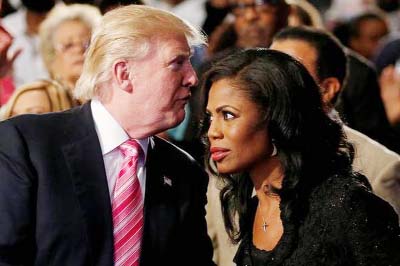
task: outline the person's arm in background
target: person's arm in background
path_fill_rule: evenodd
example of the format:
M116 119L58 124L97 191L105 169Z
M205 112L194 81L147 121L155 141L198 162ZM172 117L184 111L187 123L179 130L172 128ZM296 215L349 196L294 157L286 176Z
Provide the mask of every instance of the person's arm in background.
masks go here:
M400 123L400 71L396 71L396 69L392 64L384 68L379 79L380 86L381 88L380 92L383 103L385 108L386 114L391 125L393 126Z
M9 32L7 32L0 24L0 78L4 77L11 69L12 65L14 61L21 52L23 50L18 50L13 53L9 56L8 51L9 49L12 44L13 38Z

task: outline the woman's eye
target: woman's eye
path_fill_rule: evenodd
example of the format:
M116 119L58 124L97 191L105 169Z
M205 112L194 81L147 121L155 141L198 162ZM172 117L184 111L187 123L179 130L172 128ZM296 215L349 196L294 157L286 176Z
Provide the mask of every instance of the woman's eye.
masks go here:
M213 116L212 118L211 114L207 113L205 116L205 120L209 122L211 122L213 120Z
M227 111L223 111L223 116L224 120L231 120L235 118L235 117L232 113Z

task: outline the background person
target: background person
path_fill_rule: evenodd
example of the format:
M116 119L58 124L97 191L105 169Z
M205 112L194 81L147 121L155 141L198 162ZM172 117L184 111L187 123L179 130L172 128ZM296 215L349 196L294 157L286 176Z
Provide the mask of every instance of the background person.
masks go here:
M27 84L17 89L13 94L5 106L2 108L1 115L2 120L4 120L22 114L39 114L63 111L69 109L74 106L74 102L67 91L57 83L47 80L41 80Z
M22 6L15 12L8 15L2 20L2 24L7 31L14 37L13 44L9 51L12 52L21 50L20 54L16 59L13 65L13 71L12 76L14 84L16 88L32 81L48 78L48 74L45 67L43 60L40 54L38 33L39 27L49 11L55 6L55 0L21 0ZM30 71L26 71L28 67Z
M382 48L375 60L375 63L377 67L377 71L379 75L379 81L381 90L380 92L385 108L386 113L392 127L396 132L397 135L400 135L400 111L398 107L400 103L400 38L395 38L393 39L389 39Z
M85 4L73 4L71 5L59 5L52 9L40 27L40 48L47 69L52 79L58 82L72 93L76 83L82 72L85 52L89 45L92 33L101 20L101 15L99 9L93 6Z
M9 32L0 25L0 106L6 103L13 92L15 88L11 75L12 73L13 64L15 60L21 52L23 50L17 50L12 53L9 53L9 50L13 42L13 38Z
M321 89L322 98L327 112L333 118L340 121L339 117L334 107L336 101L346 81L347 72L346 69L347 60L343 48L337 39L325 31L304 27L293 27L284 29L276 35L270 48L286 53L296 58L304 65ZM389 150L385 147L361 133L343 124L343 129L349 141L354 145L355 151L355 157L353 163L353 168L366 176L371 184L374 193L390 203L400 215L400 159L399 155Z

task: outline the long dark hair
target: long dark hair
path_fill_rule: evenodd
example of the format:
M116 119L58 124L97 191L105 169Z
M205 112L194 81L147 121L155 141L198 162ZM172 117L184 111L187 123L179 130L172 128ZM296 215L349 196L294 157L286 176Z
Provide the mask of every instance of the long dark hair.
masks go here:
M296 223L301 220L307 210L307 198L311 190L320 183L333 175L350 172L353 158L353 150L351 145L345 140L341 125L328 117L323 108L319 88L302 64L288 55L280 52L267 49L250 49L239 51L215 63L205 75L202 85L204 104L208 99L208 93L213 82L227 78L235 81L235 88L242 90L258 107L265 125L278 150L278 157L283 168L284 176L282 188L277 191L281 198L281 207L282 213L287 219ZM211 171L222 178L224 184L220 196L224 220L226 229L232 241L238 243L251 228L252 218L249 214L250 201L253 189L253 185L246 173L236 173L232 175L219 175L210 167ZM204 135L208 129L207 119L204 119L203 131ZM210 161L209 151L206 157L206 162ZM239 226L235 223L239 217ZM205 139L207 146L209 140Z

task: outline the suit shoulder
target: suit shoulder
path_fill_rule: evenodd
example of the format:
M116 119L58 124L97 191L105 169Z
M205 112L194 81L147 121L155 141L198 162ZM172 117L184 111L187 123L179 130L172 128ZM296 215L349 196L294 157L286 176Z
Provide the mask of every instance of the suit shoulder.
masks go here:
M388 149L384 146L361 133L353 129L344 126L344 129L349 141L354 145L355 151L355 155L353 163L353 167L355 171L359 171L367 176L371 183L374 183L377 177L383 175L387 175L387 172L391 169L396 168L400 166L400 156L396 153Z
M71 131L81 130L84 123L78 117L83 117L75 115L81 110L81 107L77 107L72 109L60 112L55 112L43 114L26 114L17 116L4 121L2 123L6 122L6 124L12 125L23 135L29 137L27 138L36 137L41 138L47 136L62 136L71 133Z
M25 114L21 115L8 119L2 122L8 121L11 125L12 124L19 128L35 128L35 127L39 128L44 126L49 127L56 127L63 124L62 121L64 121L74 113L76 110L75 108L68 110L59 112L55 112L42 114Z
M311 201L313 206L318 206L317 209L320 208L330 210L327 214L332 216L343 215L352 216L357 212L363 215L373 212L378 213L385 213L385 215L390 215L395 214L392 207L384 200L372 193L370 186L365 176L356 173L343 176L339 176L337 175L330 178L318 187L313 193Z
M356 145L356 149L358 149L363 152L370 150L378 156L384 156L387 161L387 159L392 160L400 160L400 156L398 154L379 143L362 133L346 126L345 125L344 130L349 140Z
M163 160L165 164L169 167L175 168L179 168L179 171L184 172L190 173L190 175L196 174L196 173L204 176L207 175L204 169L189 153L178 147L176 145L156 136L152 138L154 142L155 148L157 152L156 158L159 160Z

